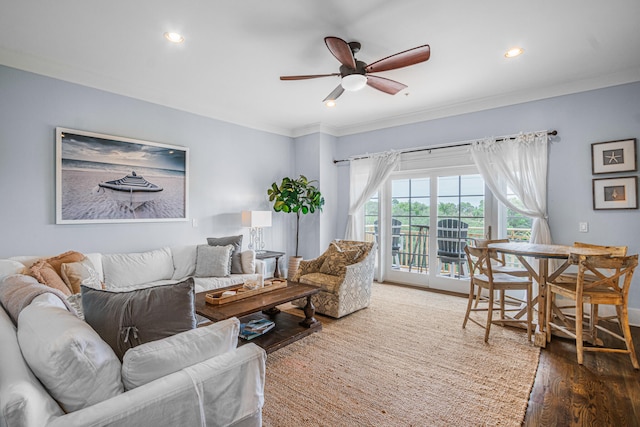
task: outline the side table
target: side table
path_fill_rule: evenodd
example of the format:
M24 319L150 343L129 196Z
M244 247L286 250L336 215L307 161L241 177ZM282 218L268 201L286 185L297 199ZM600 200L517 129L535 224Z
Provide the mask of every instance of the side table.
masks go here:
M262 260L274 258L275 260L275 265L274 278L280 278L279 263L279 259L286 254L282 252L271 251L267 250L267 251L256 252L256 259Z

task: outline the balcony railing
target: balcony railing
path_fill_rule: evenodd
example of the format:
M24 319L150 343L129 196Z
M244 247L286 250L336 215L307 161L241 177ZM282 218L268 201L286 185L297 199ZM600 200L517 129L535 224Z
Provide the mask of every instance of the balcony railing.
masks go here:
M394 250L392 261L394 268L406 271L421 273L427 273L429 263L428 261L429 233L428 228L423 228L421 234L418 228L411 228L407 225L402 225L400 233L392 236L394 246L399 249ZM522 241L529 242L531 230L527 228L507 228L507 238L511 241L518 242ZM467 241L468 242L475 238L483 238L484 234L484 227L469 227ZM374 225L366 225L365 239L372 242L375 238L375 232ZM513 256L507 255L506 260L508 265L513 266L519 266L518 260ZM441 274L448 275L452 272L449 269L452 265L442 263Z

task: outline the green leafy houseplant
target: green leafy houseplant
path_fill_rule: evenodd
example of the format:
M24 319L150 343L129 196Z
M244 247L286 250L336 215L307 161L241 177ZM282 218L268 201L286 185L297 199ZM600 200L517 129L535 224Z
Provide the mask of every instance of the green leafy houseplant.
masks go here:
M314 180L309 181L305 176L301 175L296 180L285 176L279 186L274 182L268 190L269 201L274 202L273 207L274 211L279 212L292 213L296 213L296 237L295 256L298 257L299 225L301 214L314 213L316 210L321 211L325 201L317 187L314 184L318 182Z

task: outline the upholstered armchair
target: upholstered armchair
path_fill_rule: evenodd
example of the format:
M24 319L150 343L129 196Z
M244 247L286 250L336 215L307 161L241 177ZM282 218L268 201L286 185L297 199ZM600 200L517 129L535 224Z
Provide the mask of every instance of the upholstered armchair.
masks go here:
M366 242L343 240L334 240L323 254L313 260L302 260L293 281L317 286L321 288L321 292L313 296L312 300L317 312L331 317L338 318L369 306L371 297L371 289L373 280L376 246L376 242ZM303 307L306 303L306 299L293 301L294 306Z

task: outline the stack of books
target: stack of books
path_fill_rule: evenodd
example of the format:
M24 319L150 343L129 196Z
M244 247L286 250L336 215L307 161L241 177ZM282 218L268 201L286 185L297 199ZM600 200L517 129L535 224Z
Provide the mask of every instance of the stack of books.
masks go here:
M240 323L240 329L239 336L244 339L249 340L257 337L262 335L273 328L276 324L272 321L267 319L259 319L255 320L252 320L246 323Z

